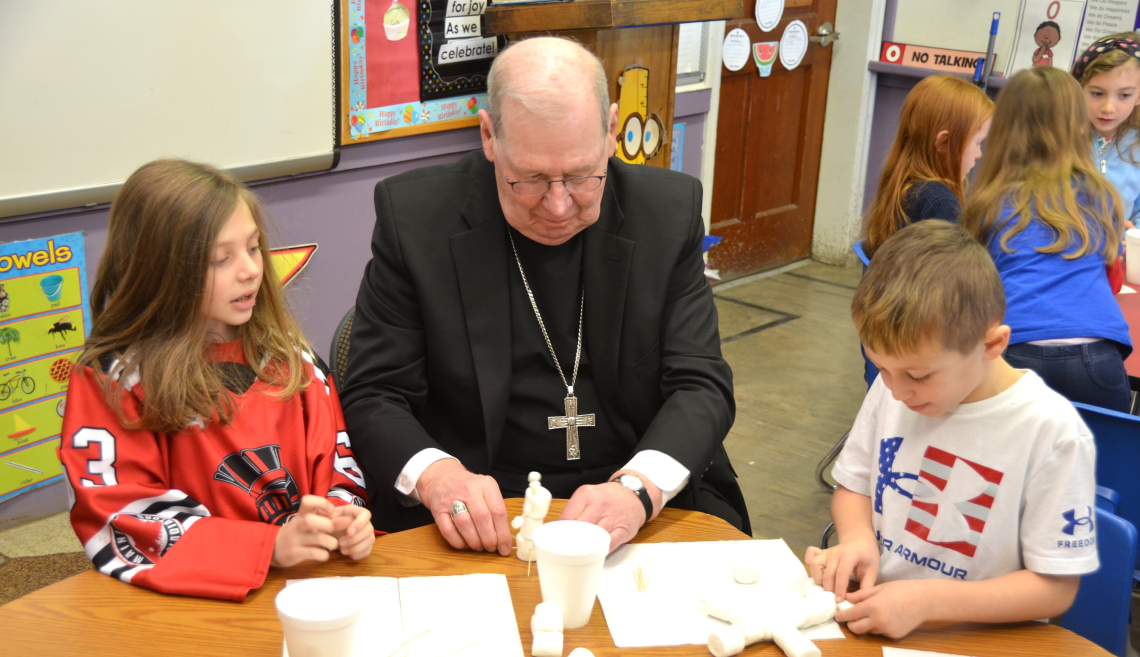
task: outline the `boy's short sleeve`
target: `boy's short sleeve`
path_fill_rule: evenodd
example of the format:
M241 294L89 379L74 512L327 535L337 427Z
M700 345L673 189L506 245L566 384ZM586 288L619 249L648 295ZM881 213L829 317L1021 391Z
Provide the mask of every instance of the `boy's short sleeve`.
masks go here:
M853 492L869 496L873 496L873 472L877 459L873 453L876 443L876 427L883 396L886 389L880 377L875 379L865 398L842 451L832 471L832 477L842 486Z
M1055 449L1029 477L1025 488L1020 534L1023 563L1028 570L1044 575L1081 575L1095 571L1099 565L1096 543L1095 518L1095 444L1091 433L1073 412L1075 425L1070 424L1063 429L1069 436L1059 437Z

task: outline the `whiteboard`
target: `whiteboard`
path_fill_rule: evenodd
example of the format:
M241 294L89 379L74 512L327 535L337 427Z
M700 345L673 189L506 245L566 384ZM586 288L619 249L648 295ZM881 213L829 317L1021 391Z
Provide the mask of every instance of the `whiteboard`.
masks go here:
M211 163L249 180L329 168L335 160L334 0L0 0L0 217L110 201L120 184L143 163L162 157L178 157Z

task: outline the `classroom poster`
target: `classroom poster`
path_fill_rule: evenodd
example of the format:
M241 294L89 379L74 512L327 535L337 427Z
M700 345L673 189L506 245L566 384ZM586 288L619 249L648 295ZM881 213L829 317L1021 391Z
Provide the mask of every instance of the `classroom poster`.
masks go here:
M1140 5L1140 0L1088 0L1083 23L1076 53L1084 53L1095 40L1110 34L1133 31L1136 25L1138 9Z
M78 359L89 331L90 314L83 233L73 233L41 239L0 244L0 501L62 479L62 467L57 456L68 379L74 362Z
M415 0L348 0L349 96L349 135L355 140L392 129L476 116L479 110L487 107L487 93L456 94L452 97L420 102L420 44L417 34L419 3Z
M1018 71L1035 66L1052 66L1067 71L1071 68L1075 57L1080 29L1086 6L1086 0L1022 0L1010 63L1004 73L1008 77Z

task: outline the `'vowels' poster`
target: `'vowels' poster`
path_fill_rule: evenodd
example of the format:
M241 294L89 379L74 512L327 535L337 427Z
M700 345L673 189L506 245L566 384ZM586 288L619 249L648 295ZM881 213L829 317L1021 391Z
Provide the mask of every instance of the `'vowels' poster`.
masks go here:
M59 442L70 372L81 352L89 330L90 314L83 233L72 233L49 238L0 244L0 501L61 479L63 470L55 452Z

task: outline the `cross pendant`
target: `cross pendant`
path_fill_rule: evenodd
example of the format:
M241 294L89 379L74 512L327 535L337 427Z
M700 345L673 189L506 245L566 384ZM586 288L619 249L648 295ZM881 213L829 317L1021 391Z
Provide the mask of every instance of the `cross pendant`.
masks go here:
M595 414L577 415L577 400L575 396L569 394L565 399L565 416L560 417L556 416L548 417L548 430L566 429L566 460L580 460L580 449L578 435L578 427L595 427Z

